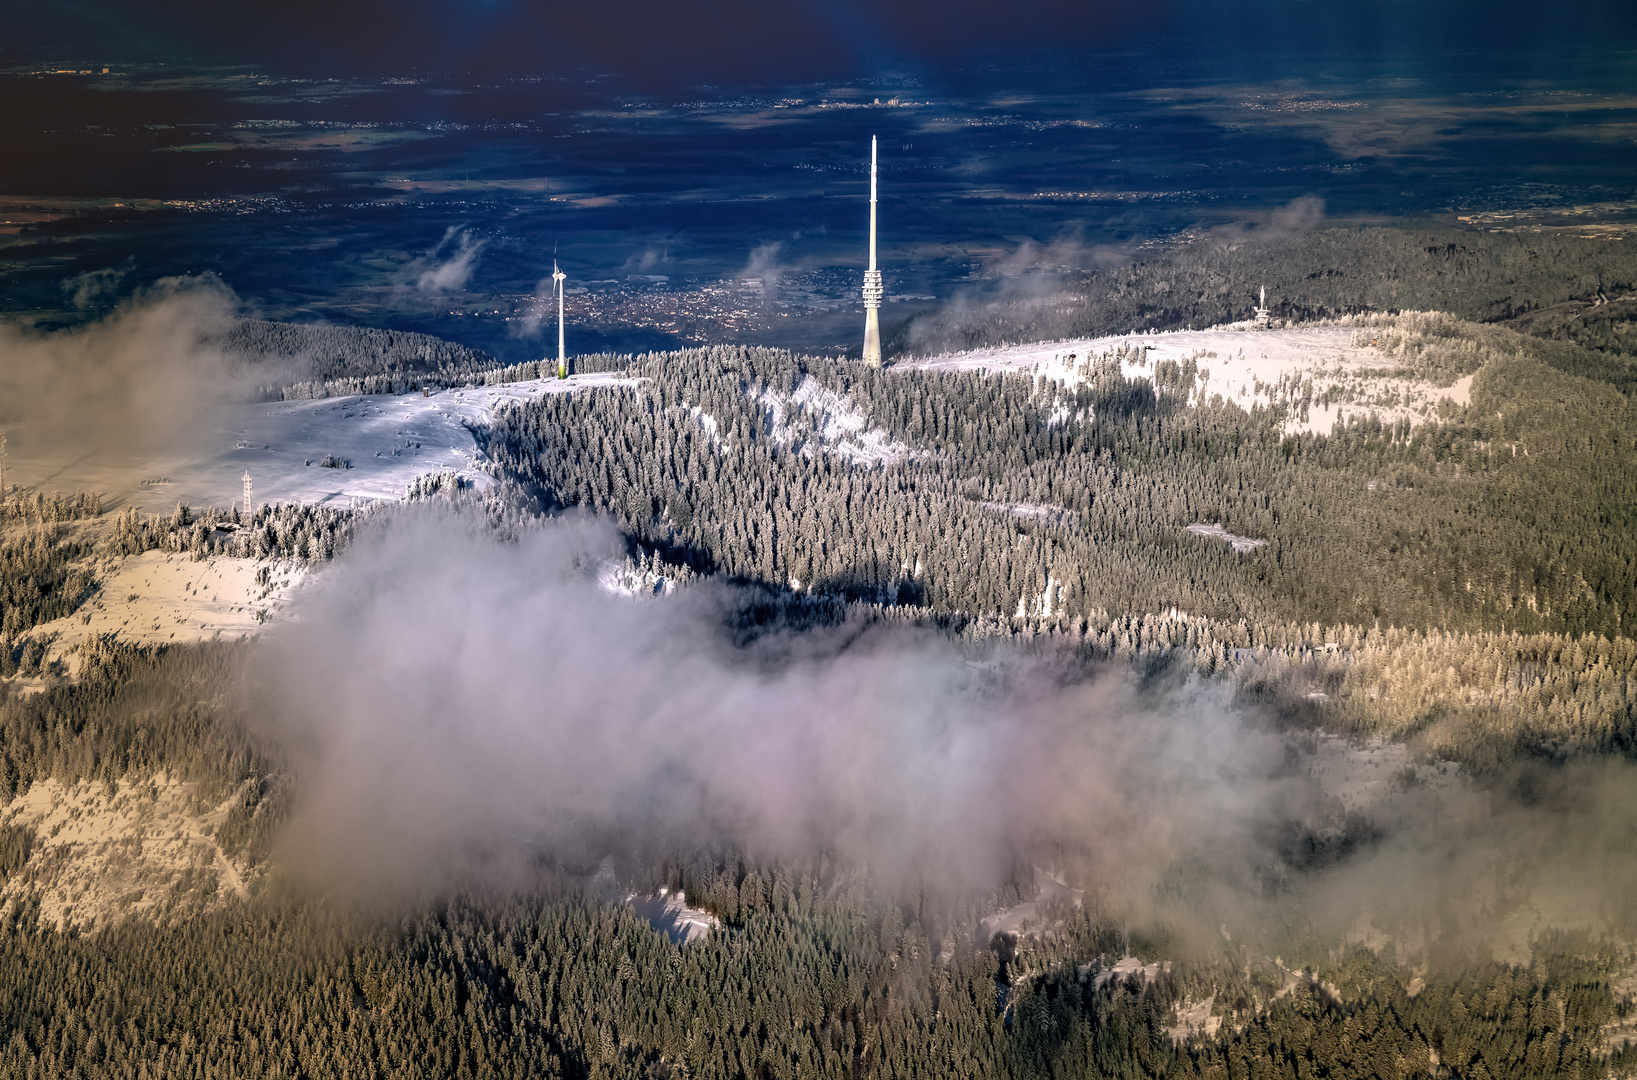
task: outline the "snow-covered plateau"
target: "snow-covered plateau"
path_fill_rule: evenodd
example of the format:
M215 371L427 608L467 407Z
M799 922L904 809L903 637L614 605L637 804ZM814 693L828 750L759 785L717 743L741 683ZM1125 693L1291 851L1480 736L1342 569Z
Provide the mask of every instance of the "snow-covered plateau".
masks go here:
M197 417L197 430L177 435L181 450L140 458L111 447L85 446L50 454L29 454L27 431L15 440L6 482L46 491L100 493L105 507L133 505L148 513L164 513L180 502L196 507L230 505L242 499L243 475L249 473L255 503L348 504L354 500L399 499L417 475L454 470L480 488L490 483L472 429L486 423L496 404L602 386L634 384L637 380L602 373L417 394L361 396L292 401L225 404Z
M180 440L187 451L144 458L94 446L34 451L25 431L12 448L5 482L43 490L98 493L106 510L134 506L149 514L165 514L181 502L195 508L228 506L243 499L243 476L248 472L256 505L300 502L346 506L356 501L401 499L416 476L453 470L478 489L490 483L474 433L499 403L602 386L635 384L638 380L597 374L399 396L383 395L280 402L226 404L198 417L199 429ZM31 636L50 643L47 656L75 671L80 644L89 638L111 637L132 644L168 644L244 637L277 613L306 573L300 562L151 551L109 564L94 595L72 615L36 626Z
M1286 434L1329 433L1347 418L1374 415L1385 424L1404 419L1416 424L1436 418L1442 400L1459 407L1469 403L1472 375L1444 387L1389 374L1403 363L1359 342L1360 326L1316 325L1262 329L1241 323L1209 329L1129 334L1091 339L1010 346L897 362L894 368L985 373L1030 373L1047 382L1072 388L1084 381L1089 360L1123 350L1122 373L1126 378L1153 378L1160 362L1194 363L1199 374L1187 399L1190 405L1204 404L1216 397L1247 410L1307 396L1312 400L1307 409L1293 409L1285 424Z

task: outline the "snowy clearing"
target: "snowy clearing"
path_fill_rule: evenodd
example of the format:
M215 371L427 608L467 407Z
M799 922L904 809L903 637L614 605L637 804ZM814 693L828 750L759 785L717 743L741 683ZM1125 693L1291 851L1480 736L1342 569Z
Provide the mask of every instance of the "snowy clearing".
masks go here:
M1054 875L1035 867L1036 898L1000 911L983 919L979 925L978 942L985 945L996 935L1002 933L1017 935L1027 930L1038 930L1047 913L1044 909L1053 904L1071 907L1081 907L1085 890L1074 889Z
M1140 959L1127 955L1110 967L1100 970L1093 976L1091 965L1083 965L1076 971L1081 982L1089 978L1095 991L1111 981L1122 982L1129 977L1136 976L1145 984L1154 979L1170 968L1170 961L1158 961L1145 965Z
M1211 524L1194 524L1188 526L1186 531L1195 535L1221 540L1228 543L1236 553L1245 554L1267 545L1268 540L1243 537L1229 533L1219 525Z
M854 464L892 464L904 459L909 453L908 447L892 439L886 431L868 426L867 419L849 397L830 390L809 377L803 379L791 394L786 395L767 390L761 394L760 401L766 412L766 431L775 442L810 457L815 453L833 453Z
M284 594L304 576L300 563L215 556L197 560L188 555L152 551L125 558L112 573L102 577L97 593L71 616L38 625L30 635L39 640L54 639L47 657L74 662L73 652L86 637L112 636L125 643L139 645L190 643L218 639L232 640L254 632L285 603Z
M1131 334L1063 342L1011 346L898 362L892 367L907 370L1031 373L1048 382L1073 387L1086 380L1088 360L1126 348L1124 377L1152 379L1159 362L1196 363L1198 376L1187 402L1192 406L1217 398L1247 410L1285 402L1294 405L1285 425L1286 434L1329 433L1345 418L1375 416L1384 423L1402 420L1417 424L1436 419L1443 399L1458 407L1470 403L1471 375L1441 389L1424 382L1387 376L1403 362L1353 342L1363 326L1319 325L1263 329L1238 324L1205 330ZM1059 423L1075 420L1064 410L1053 418Z
M240 871L225 856L213 837L237 799L237 793L208 810L196 807L194 787L162 774L149 778L124 778L115 785L88 781L68 786L55 779L36 781L5 808L0 822L33 829L37 843L22 871L9 875L0 891L0 912L31 898L39 900L42 921L62 931L73 925L88 931L135 917L155 921L185 917L234 897L244 899L250 894Z
M483 488L489 481L471 429L486 424L496 404L594 388L637 384L642 380L600 373L418 394L365 396L277 402L228 404L199 417L187 452L138 460L114 450L79 447L70 451L30 453L30 432L15 427L7 481L38 490L83 491L101 494L106 508L134 505L149 513L167 512L180 501L193 506L227 506L242 499L242 475L250 473L255 503L347 504L353 500L400 499L417 475L453 470ZM339 467L324 467L327 456L341 463Z
M980 500L979 505L999 513L1041 521L1073 525L1079 516L1075 512L1060 506L1045 504L1017 503L1004 503Z
M643 896L633 893L626 896L626 903L642 918L667 937L672 943L680 946L704 937L713 929L720 926L720 921L706 910L688 906L681 891L673 892L662 886L655 896Z
M267 403L238 403L217 407L190 437L191 453L141 460L91 448L38 453L27 429L13 444L6 476L8 485L99 493L107 510L130 504L150 513L165 513L178 504L225 507L242 499L242 476L249 471L255 503L350 503L355 500L399 500L417 476L453 470L481 489L491 483L472 430L487 423L496 404L591 388L638 384L641 379L597 374L407 395L379 395ZM46 658L75 668L75 654L86 637L111 636L131 645L174 644L241 637L254 632L281 607L284 593L304 576L301 564L220 556L204 558L155 551L103 564L98 591L73 615L34 627L30 637L51 643ZM19 685L36 690L44 681L18 677Z
M1215 1037L1222 1023L1222 1017L1212 1015L1216 995L1214 993L1198 1002L1185 1001L1176 1007L1178 1023L1165 1029L1172 1042L1181 1043L1196 1035L1209 1039Z

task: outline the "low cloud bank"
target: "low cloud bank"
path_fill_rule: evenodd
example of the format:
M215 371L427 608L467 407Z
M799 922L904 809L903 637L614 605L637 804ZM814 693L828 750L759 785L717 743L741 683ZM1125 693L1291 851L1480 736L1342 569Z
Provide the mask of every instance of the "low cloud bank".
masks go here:
M362 539L258 651L255 697L281 736L297 747L306 800L289 849L298 859L386 873L443 871L451 855L538 850L594 859L601 845L732 844L774 858L829 850L889 875L931 868L955 884L985 884L1018 852L1045 840L1068 842L1088 872L1134 881L1171 858L1185 838L1245 845L1250 799L1262 798L1280 748L1276 740L1244 731L1202 694L1176 716L1147 711L1132 686L1114 679L1066 684L1046 667L1004 675L969 663L947 643L912 634L870 632L855 640L778 638L743 651L726 644L720 596L705 587L656 603L612 597L596 584L594 568L622 547L597 525L554 524L505 546L451 522L401 520Z
M919 313L895 333L889 348L920 356L1021 342L1140 333L1146 328L1179 329L1182 321L1175 308L1194 305L1172 290L1172 281L1144 280L1141 275L1108 274L1141 255L1135 249L1085 243L1079 230L1068 230L1045 246L1026 240L1007 256L985 267L992 280L958 291L934 311ZM1216 226L1193 242L1230 250L1236 245L1314 231L1324 223L1325 200L1306 194L1248 219ZM1256 296L1254 288L1208 317L1207 321L1247 316ZM1069 270L1084 270L1090 278L1064 277Z
M1556 921L1607 929L1618 925L1624 878L1608 861L1634 822L1629 766L1609 761L1487 791L1407 779L1389 792L1353 791L1354 813L1315 779L1283 737L1245 724L1211 688L1176 677L1161 691L1114 673L1086 679L1041 659L974 665L945 640L906 632L773 636L745 650L726 644L723 595L703 586L657 602L612 597L596 584L596 569L624 548L612 533L589 523L555 523L503 544L456 520L402 519L363 536L256 651L249 685L259 714L294 755L302 798L279 859L328 886L431 887L486 867L515 872L536 861L585 870L610 853L633 867L666 850L743 850L760 859L831 857L867 867L886 885L987 891L1021 862L1048 863L1130 910L1178 920L1213 938L1221 925L1301 926L1315 941L1382 933L1423 948L1475 926L1499 952Z

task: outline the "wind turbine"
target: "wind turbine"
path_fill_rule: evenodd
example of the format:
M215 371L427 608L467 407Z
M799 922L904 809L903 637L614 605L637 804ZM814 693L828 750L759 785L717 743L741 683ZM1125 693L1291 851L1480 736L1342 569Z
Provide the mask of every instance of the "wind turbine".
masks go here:
M564 283L567 275L559 269L557 261L554 256L554 271L552 277L556 287L558 304L558 379L567 379L564 327Z

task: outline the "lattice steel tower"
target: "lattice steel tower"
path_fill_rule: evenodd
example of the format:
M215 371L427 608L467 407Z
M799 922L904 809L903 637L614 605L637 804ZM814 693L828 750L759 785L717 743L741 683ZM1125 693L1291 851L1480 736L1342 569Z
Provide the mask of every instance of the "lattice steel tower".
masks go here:
M1261 287L1259 303L1255 309L1252 322L1264 328L1271 328L1272 319L1271 312L1266 303L1265 285Z

